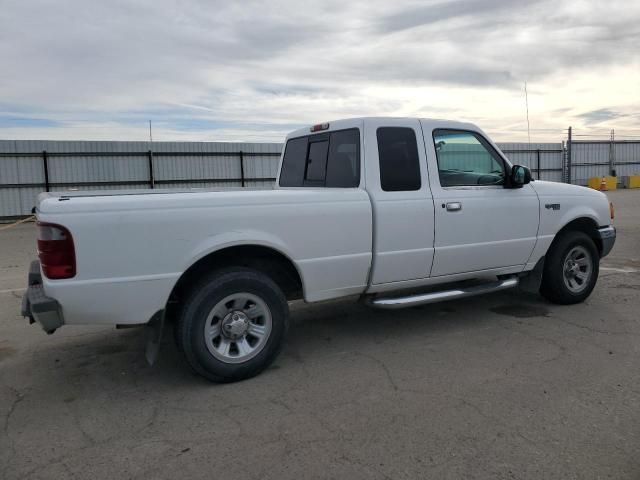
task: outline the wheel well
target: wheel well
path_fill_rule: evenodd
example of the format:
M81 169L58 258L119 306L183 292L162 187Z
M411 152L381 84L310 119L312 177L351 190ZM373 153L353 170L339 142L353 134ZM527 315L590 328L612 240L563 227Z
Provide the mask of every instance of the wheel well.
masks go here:
M168 306L172 304L179 304L191 287L205 275L219 269L237 266L251 268L261 272L270 277L282 290L288 300L292 300L302 298L303 292L301 277L292 261L281 253L271 248L257 245L243 245L221 249L206 256L199 260L184 272L174 287L169 298Z
M593 219L585 217L581 217L570 222L561 229L556 235L556 239L563 233L569 231L579 231L584 233L590 237L594 242L600 254L602 253L603 245L600 237L598 233L598 224Z

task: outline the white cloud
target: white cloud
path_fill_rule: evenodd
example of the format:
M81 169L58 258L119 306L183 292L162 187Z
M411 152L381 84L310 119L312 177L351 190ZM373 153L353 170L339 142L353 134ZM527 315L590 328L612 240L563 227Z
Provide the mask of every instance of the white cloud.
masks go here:
M559 141L568 124L580 129L640 129L637 110L640 105L640 3L620 0L522 1L494 0L323 2L224 2L161 0L144 2L80 0L61 2L9 0L0 11L0 134L1 138L147 139L149 118L154 121L154 137L159 140L281 140L283 134L297 126L341 117L373 115L418 115L473 120L501 141L527 138L522 83L528 79L533 139Z

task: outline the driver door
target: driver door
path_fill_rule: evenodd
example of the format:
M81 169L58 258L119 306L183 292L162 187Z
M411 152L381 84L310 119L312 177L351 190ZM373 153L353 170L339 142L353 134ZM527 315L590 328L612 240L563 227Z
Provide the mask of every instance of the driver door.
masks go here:
M434 259L431 273L432 277L462 273L524 266L530 256L536 242L539 219L539 203L536 193L530 185L525 185L521 188L504 188L505 180L509 166L497 150L479 131L447 129L425 130L425 140L430 156L429 162L430 179L434 199L435 217Z

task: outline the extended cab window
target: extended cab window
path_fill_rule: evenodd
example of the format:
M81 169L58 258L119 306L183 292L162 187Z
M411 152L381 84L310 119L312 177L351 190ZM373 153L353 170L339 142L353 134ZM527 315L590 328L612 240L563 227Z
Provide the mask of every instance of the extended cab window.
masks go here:
M440 183L442 187L490 185L504 185L505 173L504 162L498 154L482 136L474 132L441 129L434 131L433 136L437 159Z
M295 138L289 140L286 145L279 185L285 187L320 186L334 188L358 187L360 180L360 138L358 129L349 129Z
M421 186L419 159L415 134L413 129L402 127L382 127L377 130L380 176L381 186L384 191L406 191L419 190Z
M324 184L326 172L329 138L321 141L313 141L309 143L307 162L307 169L305 177L305 181L317 183L321 186Z

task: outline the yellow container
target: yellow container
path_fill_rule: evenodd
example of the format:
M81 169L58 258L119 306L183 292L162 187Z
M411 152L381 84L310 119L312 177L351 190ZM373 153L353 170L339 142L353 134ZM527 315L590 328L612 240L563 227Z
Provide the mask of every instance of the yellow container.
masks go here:
M593 189L600 190L601 188L602 177L589 177L588 182L588 186ZM609 176L605 176L606 190L615 190L617 187L617 177Z
M589 177L588 180L588 187L598 190L600 187L601 181L601 177Z
M630 175L623 178L623 184L625 188L640 188L640 175Z

